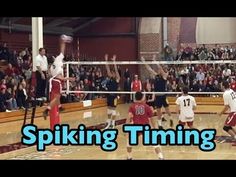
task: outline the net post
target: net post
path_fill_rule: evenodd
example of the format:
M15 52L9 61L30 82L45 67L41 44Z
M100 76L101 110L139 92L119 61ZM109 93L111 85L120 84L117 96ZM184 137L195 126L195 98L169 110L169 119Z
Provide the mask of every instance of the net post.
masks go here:
M69 78L69 63L66 63L66 71L67 69L66 77ZM66 83L67 85L66 93L68 96L69 92L69 80L68 78L66 82L68 83Z

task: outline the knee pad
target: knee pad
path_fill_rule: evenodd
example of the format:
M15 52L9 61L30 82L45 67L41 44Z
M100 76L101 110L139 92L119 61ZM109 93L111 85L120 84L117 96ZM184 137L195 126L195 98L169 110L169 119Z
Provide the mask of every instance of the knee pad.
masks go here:
M223 130L227 132L230 130L232 130L232 127L230 126L225 126L224 125Z

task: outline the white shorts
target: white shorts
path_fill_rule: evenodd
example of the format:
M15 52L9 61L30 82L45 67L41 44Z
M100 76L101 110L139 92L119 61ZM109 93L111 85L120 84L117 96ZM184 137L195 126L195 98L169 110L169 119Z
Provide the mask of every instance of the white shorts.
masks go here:
M109 109L108 107L107 112L108 115L116 116L116 110L114 109Z
M194 121L194 116L192 117L179 116L179 120L183 122L190 122Z

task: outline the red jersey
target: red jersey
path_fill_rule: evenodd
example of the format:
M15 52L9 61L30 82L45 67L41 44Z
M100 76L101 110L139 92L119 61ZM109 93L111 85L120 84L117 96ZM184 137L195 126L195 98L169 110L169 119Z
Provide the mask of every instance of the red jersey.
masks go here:
M140 80L136 80L131 83L131 87L132 91L137 91L135 92L140 91L142 90L142 84Z
M150 107L145 103L135 103L131 105L129 109L129 112L133 114L133 123L135 124L139 124L143 125L145 124L149 124L149 117L150 119L153 115L153 113Z

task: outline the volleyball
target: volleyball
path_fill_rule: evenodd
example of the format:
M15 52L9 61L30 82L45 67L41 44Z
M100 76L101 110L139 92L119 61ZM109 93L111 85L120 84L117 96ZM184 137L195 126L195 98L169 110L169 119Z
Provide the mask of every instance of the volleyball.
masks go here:
M73 39L71 36L64 35L61 35L61 39L65 42L70 43L74 40Z

